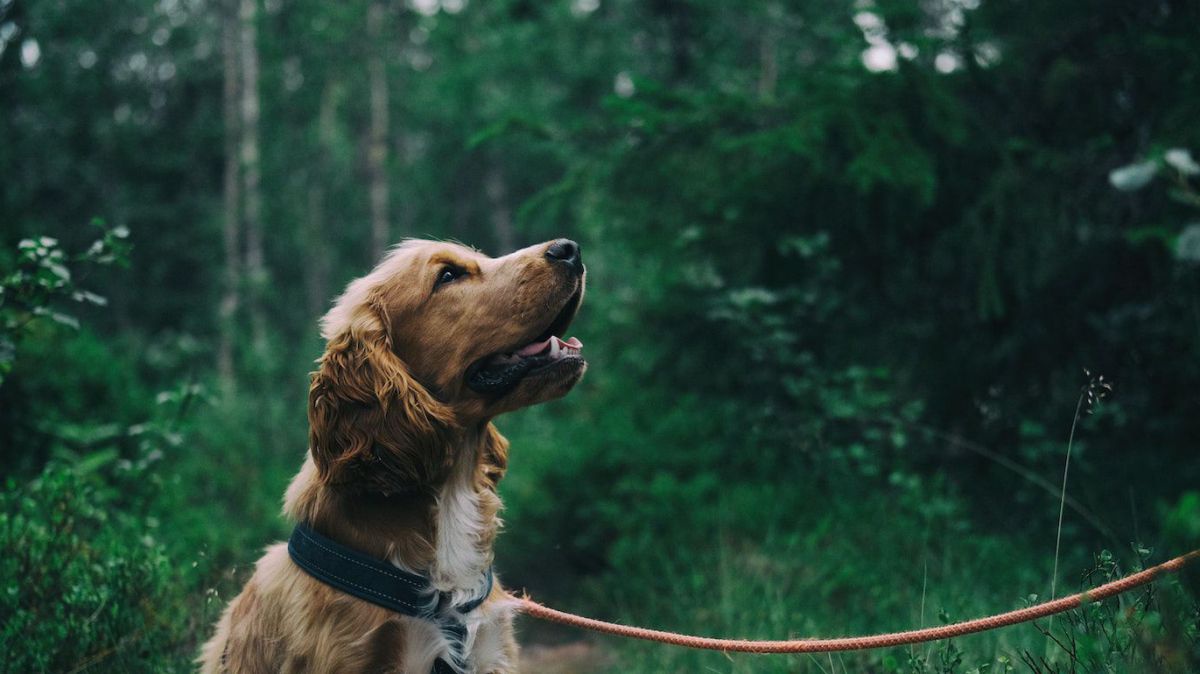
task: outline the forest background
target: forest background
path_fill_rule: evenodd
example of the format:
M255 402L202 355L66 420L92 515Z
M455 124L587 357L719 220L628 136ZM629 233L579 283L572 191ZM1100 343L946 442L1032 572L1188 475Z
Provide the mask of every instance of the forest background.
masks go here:
M315 322L347 281L366 272L390 243L412 236L460 239L493 254L563 235L580 241L589 270L589 297L575 326L592 366L567 399L498 420L514 444L497 565L507 584L561 607L634 623L718 635L777 638L900 629L983 615L1075 590L1195 547L1200 541L1200 168L1189 150L1200 149L1200 5L1192 1L782 0L410 0L0 0L0 547L0 671L184 671L263 546L286 535L279 496L305 454L307 374L322 348ZM535 671L894 672L1199 671L1197 577L1186 575L1055 621L925 647L827 657L727 656L583 637L521 622Z

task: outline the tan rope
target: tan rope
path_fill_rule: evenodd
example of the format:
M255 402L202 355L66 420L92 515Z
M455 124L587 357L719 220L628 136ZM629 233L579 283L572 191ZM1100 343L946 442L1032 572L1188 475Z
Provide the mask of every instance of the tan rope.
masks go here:
M842 638L760 641L703 637L623 625L566 613L540 604L528 597L513 597L521 604L520 609L531 617L575 627L613 635L691 648L731 652L768 653L811 653L858 650L906 645L951 638L1031 621L1070 610L1090 602L1106 599L1149 583L1165 573L1174 572L1200 557L1200 550L1195 550L1142 571L1084 592L1001 614L943 626L894 633Z

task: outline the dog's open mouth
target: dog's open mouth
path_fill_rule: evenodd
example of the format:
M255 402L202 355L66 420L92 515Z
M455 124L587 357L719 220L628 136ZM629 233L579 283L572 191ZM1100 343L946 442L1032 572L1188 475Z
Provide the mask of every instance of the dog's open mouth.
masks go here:
M573 336L565 340L560 336L566 331L574 317L582 297L582 286L568 300L550 325L531 340L510 350L488 356L476 362L467 370L467 386L476 392L497 395L507 393L528 375L562 365L582 365L582 342Z

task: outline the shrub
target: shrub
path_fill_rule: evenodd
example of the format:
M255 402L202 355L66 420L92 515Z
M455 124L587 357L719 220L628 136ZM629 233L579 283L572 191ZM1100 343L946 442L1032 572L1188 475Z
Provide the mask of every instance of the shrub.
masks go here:
M0 575L5 585L0 590L0 643L21 646L8 649L0 667L5 672L79 672L97 668L107 671L142 672L163 671L174 637L168 596L175 578L161 545L154 539L155 518L127 513L114 506L119 491L90 474L88 461L79 469L50 464L38 477L21 486L10 479L0 500ZM132 480L138 479L139 467L128 465L123 468ZM98 455L89 467L111 460L111 455Z

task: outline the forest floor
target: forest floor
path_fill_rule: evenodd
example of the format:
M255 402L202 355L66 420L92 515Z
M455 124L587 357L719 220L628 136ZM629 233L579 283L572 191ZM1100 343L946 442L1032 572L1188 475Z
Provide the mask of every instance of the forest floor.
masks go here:
M584 640L558 644L529 644L522 647L520 671L535 672L542 674L592 674L602 671L613 663L613 657L610 652L594 643Z

